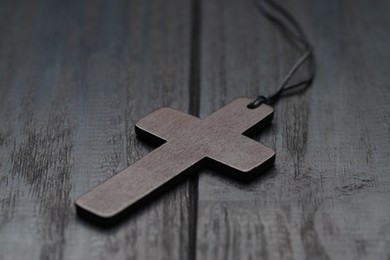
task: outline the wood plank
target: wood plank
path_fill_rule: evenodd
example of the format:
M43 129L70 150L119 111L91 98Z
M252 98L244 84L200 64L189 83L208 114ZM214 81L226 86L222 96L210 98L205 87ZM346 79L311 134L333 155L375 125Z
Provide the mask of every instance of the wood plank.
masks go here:
M388 3L384 0L373 3L364 1L294 1L281 2L297 17L315 48L318 61L318 76L312 89L302 95L283 99L276 105L274 123L257 138L262 143L276 150L275 168L250 184L241 184L210 171L203 171L199 179L199 193L196 255L198 259L384 259L390 255L388 200L390 199L389 166L387 159L390 154L390 112L388 78L390 50L387 45L390 41ZM200 113L203 117L238 96L252 96L271 93L298 56L276 29L257 13L251 1L223 1L211 0L203 2L201 74L201 98Z
M77 197L121 170L151 150L135 138L134 121L161 105L170 106L188 113L189 101L189 83L191 23L191 2L178 0L158 1L2 1L0 8L0 125L0 198L1 202L0 225L0 259L187 259L189 250L192 199L190 194L191 182L184 183L131 216L118 227L106 230L100 229L77 218L73 203Z

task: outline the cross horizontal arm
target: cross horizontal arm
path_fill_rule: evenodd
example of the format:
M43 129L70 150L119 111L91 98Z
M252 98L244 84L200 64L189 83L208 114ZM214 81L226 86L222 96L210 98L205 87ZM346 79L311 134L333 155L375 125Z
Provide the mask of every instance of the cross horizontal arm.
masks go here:
M231 138L227 137L227 142L213 150L209 157L215 161L217 167L233 174L233 177L244 180L248 180L255 176L255 173L260 172L273 165L275 157L275 152L271 149L261 144L256 141L242 135L240 136L231 136Z
M164 107L156 110L139 120L136 124L136 131L138 135L145 136L149 139L154 137L153 136L166 141L174 139L174 138L178 131L184 127L192 123L196 123L201 120L198 118L182 112L168 107Z

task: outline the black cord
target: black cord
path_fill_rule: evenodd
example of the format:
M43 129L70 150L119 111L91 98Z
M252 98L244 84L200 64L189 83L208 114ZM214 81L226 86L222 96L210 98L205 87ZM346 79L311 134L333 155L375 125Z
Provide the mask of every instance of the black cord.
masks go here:
M293 43L303 54L292 67L279 86L276 92L268 96L261 95L248 104L248 108L256 108L263 103L269 104L269 105L273 104L281 97L283 93L289 90L304 86L302 90L306 90L311 85L314 80L316 71L316 65L313 50L298 22L296 20L287 10L272 0L254 0L255 5L259 12L266 18L277 26ZM288 85L295 74L305 63L308 63L308 77L305 79L297 83Z

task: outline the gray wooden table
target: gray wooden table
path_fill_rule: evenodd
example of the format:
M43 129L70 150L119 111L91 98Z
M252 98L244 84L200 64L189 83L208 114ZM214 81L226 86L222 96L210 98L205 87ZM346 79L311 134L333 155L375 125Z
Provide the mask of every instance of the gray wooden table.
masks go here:
M240 183L208 170L180 184L133 214L117 227L101 229L77 217L73 203L79 196L148 153L152 149L134 136L134 122L157 107L170 106L202 118L239 96L252 96L271 93L298 55L274 27L257 13L251 0L203 0L63 1L41 0L11 1L2 0L0 7L0 259L253 259L390 259L390 128L390 2L385 0L279 1L297 17L315 48L318 62L318 76L312 88L304 94L284 99L276 105L274 122L256 139L276 150L276 163L274 168L249 184Z

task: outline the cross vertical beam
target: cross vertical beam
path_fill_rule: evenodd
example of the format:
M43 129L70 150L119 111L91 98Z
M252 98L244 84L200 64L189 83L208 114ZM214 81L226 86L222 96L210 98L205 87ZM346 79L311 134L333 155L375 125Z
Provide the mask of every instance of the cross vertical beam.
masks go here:
M233 174L238 178L247 179L271 166L274 160L274 151L242 135L243 132L250 133L257 131L272 119L273 111L271 107L263 105L255 109L249 109L245 106L251 101L246 98L239 98L204 119L200 119L169 108L158 109L136 123L136 133L144 137L167 142L113 177L79 198L76 202L77 209L102 219L108 219L113 218L156 190L176 179L180 176L203 167L205 163Z

